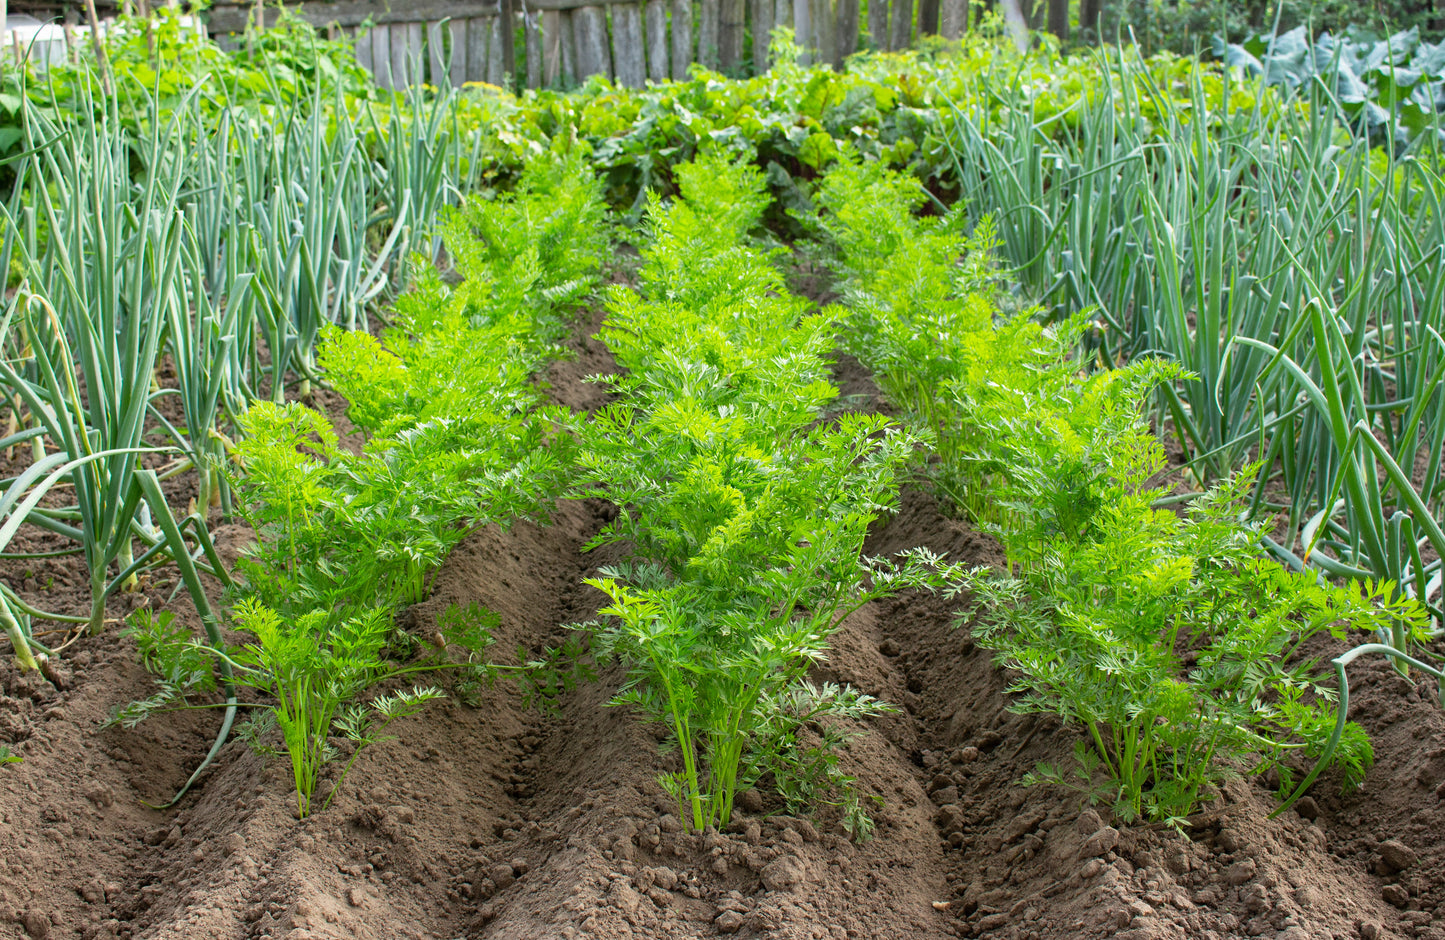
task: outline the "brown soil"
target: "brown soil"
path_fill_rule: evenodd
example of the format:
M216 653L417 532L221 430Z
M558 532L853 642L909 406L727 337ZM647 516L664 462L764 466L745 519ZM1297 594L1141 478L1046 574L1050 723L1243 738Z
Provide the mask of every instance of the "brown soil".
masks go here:
M1445 710L1381 662L1356 666L1354 714L1374 736L1378 761L1361 792L1342 797L1327 779L1299 809L1270 821L1271 797L1260 782L1235 781L1197 822L1192 841L1146 827L1117 824L1070 793L1018 785L1037 760L1067 761L1077 735L1051 719L1010 714L1002 676L953 620L963 601L916 595L873 604L847 622L819 679L842 680L901 705L899 712L861 726L843 761L864 791L884 799L872 842L851 844L827 811L810 821L783 816L768 793L753 794L729 833L684 833L655 776L667 766L651 730L623 710L604 707L620 677L611 671L561 697L555 715L528 708L504 679L472 706L444 702L394 728L398 739L366 750L330 808L298 824L285 759L262 758L234 740L176 811L144 806L170 797L208 748L219 712L161 715L133 730L100 727L111 708L151 693L130 641L108 634L74 643L51 681L0 665L0 738L25 758L0 770L0 933L18 937L337 938L669 938L718 936L788 938L1107 937L1445 938ZM493 651L504 664L554 645L601 600L580 579L604 559L579 552L608 516L602 503L561 504L552 524L483 529L460 544L436 577L433 597L404 614L407 627L425 635L449 604L481 603L501 616ZM870 553L924 545L970 564L998 563L993 541L946 517L925 492L909 491L897 516L877 525ZM579 336L574 359L551 369L553 399L575 408L595 408L606 396L580 377L611 368L605 349ZM85 607L85 582L73 558L46 561L47 607ZM10 562L0 573L28 597L45 583ZM112 605L165 604L172 586L155 584ZM839 376L850 395L875 395L851 362ZM236 527L217 532L229 552L246 534ZM182 595L172 606L183 620L195 621Z

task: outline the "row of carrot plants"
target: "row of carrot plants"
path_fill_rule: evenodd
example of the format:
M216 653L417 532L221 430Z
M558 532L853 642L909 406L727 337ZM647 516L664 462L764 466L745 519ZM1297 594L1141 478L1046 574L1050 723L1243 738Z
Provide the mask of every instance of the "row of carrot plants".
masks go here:
M871 163L843 162L821 182L814 224L834 250L846 284L851 346L918 433L935 434L939 443L929 476L959 511L998 536L1008 555L1007 570L973 571L957 585L974 599L962 621L1011 673L1016 710L1056 714L1085 730L1072 768L1041 766L1035 778L1069 786L1112 805L1124 819L1143 817L1179 826L1232 771L1278 771L1285 801L1296 799L1326 765L1338 768L1346 787L1359 784L1373 757L1366 733L1346 720L1342 703L1316 656L1316 636L1347 640L1356 632L1403 628L1420 640L1430 621L1422 604L1375 580L1329 584L1313 572L1294 572L1260 555L1261 526L1247 512L1255 467L1226 477L1206 492L1179 495L1165 482L1165 452L1143 417L1156 387L1189 378L1174 363L1145 357L1115 370L1091 370L1080 353L1083 316L1045 328L1035 310L1011 309L993 274L991 223L971 228L962 210L927 218L918 215L926 198L920 183Z
M455 689L463 697L504 670L485 657L495 616L475 606L444 613L433 641L421 642L394 625L397 611L428 596L428 579L455 544L479 526L544 514L564 489L572 462L569 436L553 433L566 416L545 403L534 377L558 353L567 310L594 287L606 240L598 184L578 157L548 157L535 161L510 196L471 200L445 216L439 231L454 270L445 275L419 259L416 287L396 302L391 326L380 337L332 326L321 337L318 359L329 385L347 399L349 419L366 440L358 449L345 446L328 418L302 403L255 402L241 417L231 473L240 512L257 540L240 561L227 597L232 625L254 639L230 648L198 645L168 614L144 610L131 621L141 656L161 684L157 694L124 710L117 719L131 725L160 710L204 702L224 679L229 719L238 705L257 710L241 731L257 748L270 749L275 725L293 770L299 816L313 812L324 767L340 756L332 738L350 741L350 755L319 806L327 803L362 748L381 739L384 727L443 694L436 686L395 687L402 678L445 670L462 673ZM260 693L253 702L238 703L237 686Z
M826 657L829 640L847 615L869 600L907 588L939 587L948 572L922 549L887 559L862 555L869 524L896 504L899 486L921 437L876 414L838 413L829 369L838 320L788 292L772 250L750 239L771 201L761 170L713 155L675 168L680 194L670 206L650 198L639 288L614 287L601 335L625 372L608 380L619 398L580 429L579 495L602 496L617 506L617 516L592 544L616 546L626 554L589 581L609 597L598 621L580 626L592 633L594 653L623 664L627 678L613 701L666 726L682 767L660 778L694 829L728 825L738 791L766 777L794 810L818 802L838 805L847 831L862 839L871 831L867 807L838 763L837 746L848 736L846 720L879 714L890 706L851 688L809 681L809 670Z

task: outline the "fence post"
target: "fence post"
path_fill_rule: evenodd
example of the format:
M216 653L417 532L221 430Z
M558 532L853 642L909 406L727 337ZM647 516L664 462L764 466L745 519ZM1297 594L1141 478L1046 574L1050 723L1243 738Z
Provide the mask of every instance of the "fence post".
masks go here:
M793 13L793 0L775 0L774 17L773 23L774 27L792 28L794 24ZM795 35L795 39L801 39Z
M489 18L488 28L487 83L499 87L504 87L506 80L505 60L502 53L502 35L504 31L502 28L503 18L499 15Z
M467 49L465 77L466 82L485 82L487 77L487 57L489 33L489 18L473 17L466 20L466 45Z
M523 11L526 64L527 88L539 88L542 83L542 69L543 65L542 42L538 13L525 11L525 4Z
M699 9L697 59L705 68L716 69L718 64L718 41L720 14L719 0L700 0Z
M450 84L454 88L460 88L466 81L466 71L468 50L466 20L454 19L449 24L451 57L449 75Z
M1070 31L1069 0L1049 0L1048 13L1048 30L1062 40L1068 40Z
M719 55L719 66L723 69L734 69L743 58L746 5L746 0L721 0L719 7L719 31L718 35Z
M513 0L500 0L501 46L502 68L504 75L503 87L510 87L514 81L516 72L514 41L515 19L515 9Z
M911 45L912 37L914 4L912 0L892 0L891 20L888 41L888 50L894 51L907 49Z
M837 47L836 62L840 67L844 59L856 52L859 35L859 15L860 9L859 0L837 0Z
M576 63L576 45L573 18L571 11L562 11L560 15L561 73L561 81L564 86L569 86L577 81L578 71Z
M548 87L555 87L561 80L561 31L560 12L555 10L547 10L542 13L543 77L543 84Z
M810 64L815 60L811 50L814 44L810 4L810 0L793 0L793 24L796 42L805 50L800 58L800 64Z
M920 37L926 35L937 35L939 28L939 0L919 0L918 7L918 32Z
M388 28L390 35L391 71L392 87L399 90L404 89L411 84L409 31L404 23L393 23Z
M810 15L812 22L812 35L810 44L818 50L815 62L820 65L837 65L836 9L833 0L813 0L810 4Z
M940 7L940 35L947 39L959 39L967 27L967 15L968 11L967 0L941 0Z
M752 34L753 42L752 55L755 74L762 74L768 67L768 51L770 43L770 33L774 24L773 9L773 0L751 0L750 14L752 22Z
M623 3L612 6L612 42L614 70L618 84L635 88L644 87L646 78L641 8L635 3Z
M648 76L652 81L664 81L669 77L668 55L667 0L647 0L644 16L646 37Z
M876 49L884 50L888 48L888 29L889 7L888 0L870 0L868 15L868 31L872 42ZM965 4L968 0L959 0Z
M693 61L692 0L672 0L671 49L671 74L673 79L678 80L686 79L689 67Z
M577 78L584 80L595 73L610 78L612 74L605 13L601 7L590 5L573 10L573 24L576 42Z
M354 56L358 65L369 73L374 72L374 67L372 47L372 31L359 31L355 36L353 46Z

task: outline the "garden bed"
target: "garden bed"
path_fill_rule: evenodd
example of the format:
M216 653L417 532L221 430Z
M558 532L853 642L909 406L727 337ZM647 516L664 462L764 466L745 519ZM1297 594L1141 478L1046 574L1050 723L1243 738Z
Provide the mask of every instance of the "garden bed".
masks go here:
M1002 937L1445 937L1445 719L1428 686L1413 690L1384 663L1357 666L1353 713L1374 739L1377 760L1362 791L1342 798L1328 777L1296 808L1271 821L1272 795L1260 781L1237 780L1192 824L1190 842L1166 830L1118 825L1070 792L1019 783L1038 760L1067 763L1076 737L1049 718L1012 715L991 657L952 625L961 601L913 595L871 603L848 620L816 678L842 680L902 707L868 725L843 757L863 791L883 798L872 841L852 844L826 810L810 821L781 816L766 793L749 795L728 833L687 834L655 776L666 765L653 734L622 710L603 708L621 677L610 673L563 696L554 715L528 708L505 680L485 691L475 708L444 701L394 728L399 739L365 750L331 808L296 822L285 757L262 758L234 739L176 811L152 811L181 785L208 747L220 713L167 713L131 730L100 727L110 709L151 693L151 683L116 630L75 642L49 679L1 667L0 727L25 760L0 769L0 909L15 936L493 938L760 936L785 938ZM608 559L579 551L607 519L605 503L561 504L551 525L479 530L451 552L428 599L402 614L410 631L426 637L448 605L478 603L500 615L493 652L501 663L559 642L568 623L588 619L604 599L580 580ZM1002 560L992 540L945 516L925 492L909 490L900 513L874 527L869 553L925 546L973 566ZM602 389L581 379L608 366L590 319L571 340L579 359L552 366L552 399L578 409L600 404ZM78 559L34 563L28 583L12 562L2 574L24 596L43 588L50 609L89 609ZM111 603L111 618L143 603L165 606L172 586L157 582ZM845 394L877 399L866 376L846 359L837 378ZM216 538L228 561L249 533L222 526ZM170 607L193 619L183 593Z

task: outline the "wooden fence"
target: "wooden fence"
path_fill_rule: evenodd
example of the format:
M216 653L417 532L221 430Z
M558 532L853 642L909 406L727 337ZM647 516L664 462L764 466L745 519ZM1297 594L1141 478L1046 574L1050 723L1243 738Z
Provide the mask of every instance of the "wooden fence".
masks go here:
M570 86L598 73L627 86L640 87L648 80L685 77L692 62L727 72L768 69L770 33L776 27L792 28L809 61L838 65L860 45L859 0L484 0L480 2L425 0L396 9L361 0L301 4L295 11L314 24L355 34L357 60L385 87L399 88L421 80L435 85L479 82L505 86L512 78L528 87ZM867 31L877 48L907 48L916 31L955 38L966 29L967 0L916 0L870 0ZM241 33L258 13L258 7L222 1L210 12L209 27L213 34ZM275 10L265 10L267 22L275 22Z

